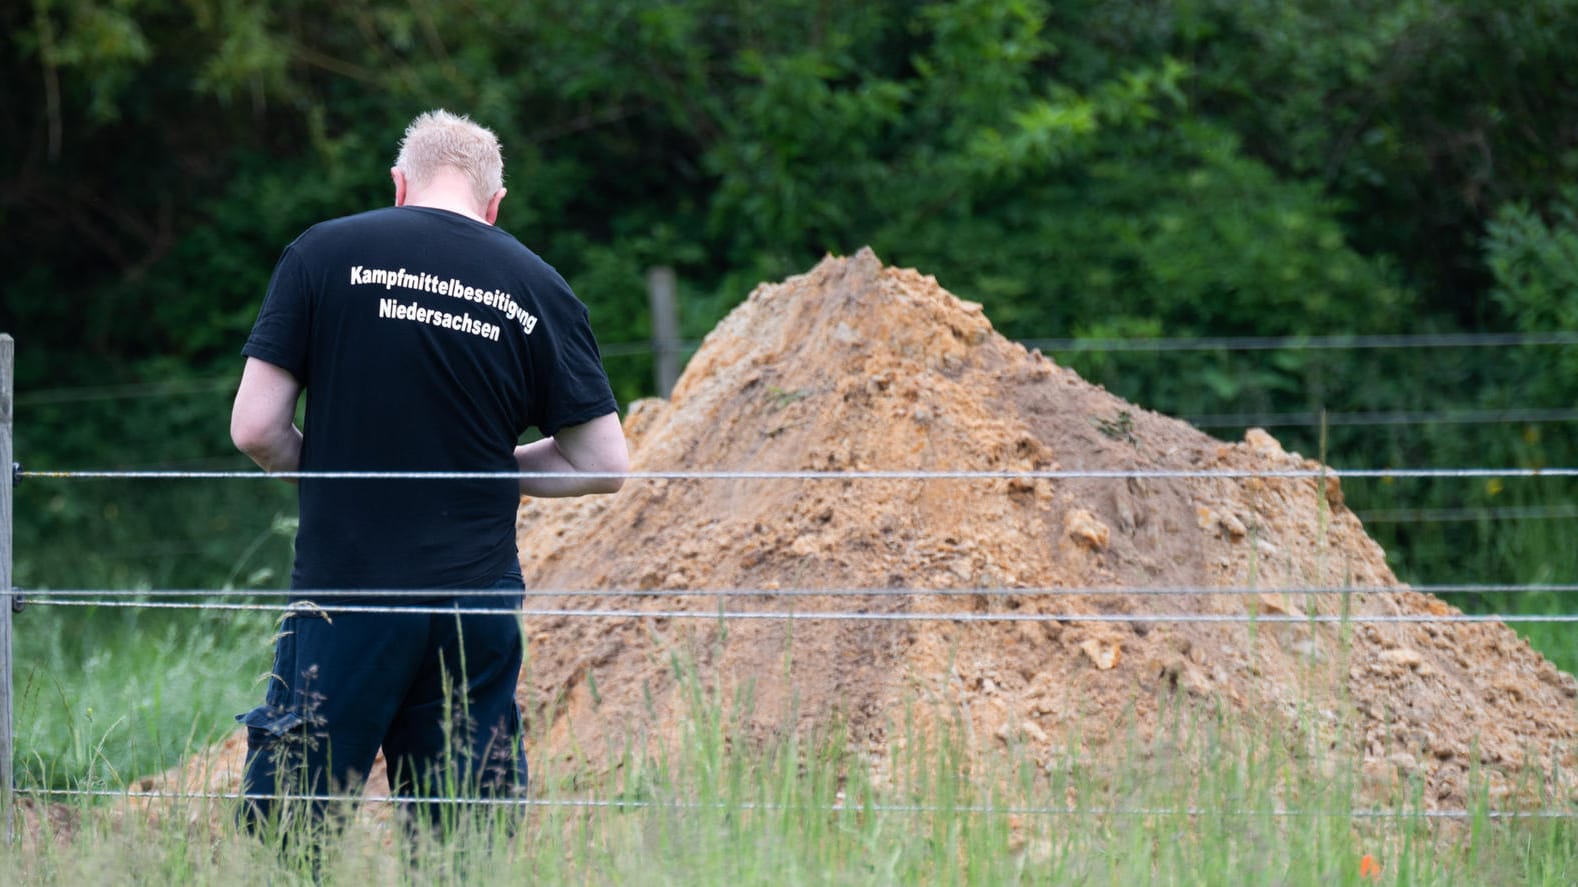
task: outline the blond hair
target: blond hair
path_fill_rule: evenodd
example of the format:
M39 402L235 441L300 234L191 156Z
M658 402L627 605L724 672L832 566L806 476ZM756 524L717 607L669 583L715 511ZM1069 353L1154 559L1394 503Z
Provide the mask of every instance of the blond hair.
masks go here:
M503 167L499 141L492 131L473 122L467 117L440 109L424 113L415 118L406 129L395 164L411 184L419 188L427 185L441 167L450 167L466 175L479 205L485 206L503 185Z

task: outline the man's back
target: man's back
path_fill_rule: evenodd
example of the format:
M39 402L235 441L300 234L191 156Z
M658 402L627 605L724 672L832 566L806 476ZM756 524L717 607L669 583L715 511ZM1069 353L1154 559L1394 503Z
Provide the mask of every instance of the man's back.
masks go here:
M547 435L614 410L583 306L555 271L505 231L455 213L423 206L377 210L319 224L286 248L245 353L291 371L308 394L300 468L304 471L514 472L513 448L527 427L537 426ZM300 490L301 519L293 584L296 589L485 587L515 565L514 514L519 492L516 480L357 480L304 478Z

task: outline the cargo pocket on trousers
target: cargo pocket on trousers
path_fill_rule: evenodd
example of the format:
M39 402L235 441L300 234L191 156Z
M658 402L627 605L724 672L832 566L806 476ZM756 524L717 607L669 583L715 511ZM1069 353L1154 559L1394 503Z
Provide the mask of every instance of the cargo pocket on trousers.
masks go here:
M288 737L299 734L305 719L298 713L292 710L270 705L263 705L236 716L236 720L246 727L249 757L259 752L272 749Z
M263 705L236 716L236 720L248 728L249 738L254 731L265 737L279 738L296 729L305 722L301 715L292 710L269 705Z

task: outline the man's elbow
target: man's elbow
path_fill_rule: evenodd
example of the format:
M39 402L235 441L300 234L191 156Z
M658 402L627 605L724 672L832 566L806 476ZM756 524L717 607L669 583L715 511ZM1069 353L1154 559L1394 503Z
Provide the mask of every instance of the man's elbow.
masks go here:
M255 454L262 450L266 442L266 436L261 428L254 423L249 422L243 417L236 415L232 417L230 428L230 437L233 444L239 451L255 459Z
M266 466L274 460L276 446L277 432L267 423L238 412L231 417L230 434L232 442L236 448L261 466Z
M598 477L594 478L594 492L598 494L611 494L619 492L623 487L629 468L628 456L612 460L602 467Z
M577 495L618 493L622 488L630 465L628 444L616 414L612 413L586 423L565 429L555 436L555 445L558 452L569 465L584 475L575 486Z

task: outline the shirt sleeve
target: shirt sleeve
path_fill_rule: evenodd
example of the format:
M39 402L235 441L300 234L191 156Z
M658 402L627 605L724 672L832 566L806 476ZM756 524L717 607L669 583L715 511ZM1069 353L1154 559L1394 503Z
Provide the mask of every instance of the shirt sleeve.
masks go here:
M311 293L310 283L301 259L292 248L287 248L276 265L258 317L242 350L243 355L260 359L290 372L304 387L307 383L310 369L308 365Z
M618 406L603 366L586 307L571 295L572 310L564 312L565 319L556 331L552 368L541 380L537 403L541 404L537 425L542 434L550 437L562 428L581 424L617 411Z

